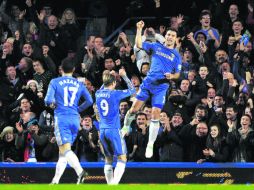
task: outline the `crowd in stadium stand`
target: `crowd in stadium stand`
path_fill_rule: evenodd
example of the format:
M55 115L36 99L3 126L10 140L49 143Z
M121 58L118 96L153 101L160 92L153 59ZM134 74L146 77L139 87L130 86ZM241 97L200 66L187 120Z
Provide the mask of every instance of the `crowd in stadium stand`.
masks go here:
M214 6L207 5L207 9L202 10L198 19L193 22L188 22L188 18L183 15L175 15L165 22L158 13L165 11L161 4L160 0L154 0L154 12L158 18L154 24L147 26L143 33L143 40L164 42L164 36L167 28L173 28L178 31L178 37L176 48L182 55L182 66L181 75L178 80L166 81L171 83L167 93L165 105L160 116L160 131L155 143L153 157L148 159L145 155L152 110L149 99L131 124L131 130L125 137L128 153L128 161L143 162L157 161L164 162L254 162L254 156L254 79L254 61L253 42L254 28L253 1L241 1L241 7L245 7L246 12L240 12L239 5L231 1L221 0L216 1ZM26 0L25 2L8 4L8 0L2 0L0 7L0 132L0 162L43 162L58 161L58 148L54 134L54 127L53 110L45 106L44 101L50 80L61 75L61 61L70 57L77 67L74 76L84 83L93 98L97 89L102 85L102 74L104 70L116 70L117 89L127 89L125 83L117 73L120 68L124 68L135 87L137 92L142 81L149 71L150 61L150 53L136 47L124 32L119 33L111 45L105 45L103 41L107 22L103 19L96 19L90 22L86 29L91 29L86 39L82 41L83 32L77 22L74 9L66 8L60 17L53 15L51 6L46 4L37 10L32 0ZM72 147L80 161L96 162L104 160L98 134L99 128L99 119L95 105L81 113L80 131L76 140ZM135 95L121 102L119 109L122 127L126 113L135 99Z

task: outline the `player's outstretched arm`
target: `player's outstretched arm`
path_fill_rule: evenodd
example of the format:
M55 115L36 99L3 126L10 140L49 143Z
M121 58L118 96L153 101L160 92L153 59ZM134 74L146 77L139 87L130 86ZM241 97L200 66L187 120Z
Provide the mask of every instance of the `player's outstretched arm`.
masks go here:
M135 43L137 48L140 48L138 49L142 48L142 30L144 26L144 22L142 20L140 21L136 24L137 29Z
M126 71L124 69L120 69L119 71L119 75L123 78L127 85L129 90L130 90L132 95L133 94L136 92L135 88L133 84L127 76Z

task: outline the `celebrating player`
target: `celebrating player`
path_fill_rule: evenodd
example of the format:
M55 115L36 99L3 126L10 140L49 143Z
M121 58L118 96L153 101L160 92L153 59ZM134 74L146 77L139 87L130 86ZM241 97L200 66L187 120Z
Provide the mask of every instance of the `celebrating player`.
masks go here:
M61 177L66 167L67 163L75 170L78 176L77 184L81 183L88 174L83 170L75 153L71 150L71 146L75 139L77 135L80 124L80 118L79 113L91 105L93 102L92 98L83 83L72 77L75 68L74 64L71 59L63 59L62 64L63 76L52 80L51 79L45 100L46 105L50 106L55 108L54 112L55 126L54 131L59 149L59 159L56 166L56 170L55 175L52 181L53 184L58 184ZM85 101L79 106L78 104L81 97L84 97Z
M116 84L116 80L113 72L108 70L104 71L103 76L103 85L101 89L96 92L96 103L98 110L100 118L100 140L104 150L105 158L105 162L104 171L107 183L110 184L118 184L124 172L127 159L126 156L127 151L125 142L120 133L120 123L119 108L120 100L130 96L135 93L135 88L131 82L127 77L126 73L124 69L120 69L119 74L124 80L127 84L129 90L115 90ZM117 163L114 172L112 165L114 155L117 156Z
M171 29L168 30L165 36L165 41L163 45L157 42L153 43L143 42L142 41L141 33L144 26L144 21L139 21L136 25L137 29L136 38L136 46L143 49L147 51L152 51L152 58L150 70L140 87L140 90L137 94L136 99L130 109L127 113L125 119L123 130L124 133L127 133L131 122L134 118L137 111L142 107L144 103L151 95L152 111L152 116L149 128L149 140L147 146L145 156L150 159L153 155L153 146L158 134L160 113L164 105L166 92L169 86L168 80L173 80L179 78L181 69L181 56L175 48L175 44L177 37L177 33L175 30Z

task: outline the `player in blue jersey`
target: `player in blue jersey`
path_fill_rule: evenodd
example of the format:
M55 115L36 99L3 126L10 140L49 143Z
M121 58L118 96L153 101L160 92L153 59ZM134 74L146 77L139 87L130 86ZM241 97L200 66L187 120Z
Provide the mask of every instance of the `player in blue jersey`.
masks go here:
M135 25L137 26L136 41L136 46L143 49L147 51L152 51L151 62L150 70L147 75L140 87L140 90L137 94L136 99L130 109L127 113L124 122L123 133L127 133L131 122L135 117L135 113L141 108L146 100L151 96L152 110L152 116L149 128L149 140L147 146L145 156L150 159L153 155L153 146L158 134L159 126L159 120L162 107L163 108L165 101L166 92L169 86L168 80L173 80L179 78L182 64L181 57L179 53L175 48L175 44L177 37L177 32L171 29L166 32L164 45L157 42L152 43L146 42L142 42L142 30L144 26L144 21L140 21Z
M56 172L54 177L52 181L53 184L58 184L61 177L68 163L76 172L78 176L77 184L83 181L87 174L83 169L80 164L78 159L74 152L71 150L71 146L75 139L77 135L80 124L80 117L79 113L91 105L93 102L92 98L83 83L72 77L75 68L74 64L72 60L67 58L62 61L63 76L55 79L52 79L49 85L46 97L45 98L45 103L47 106L54 107L54 116L55 122L54 131L56 138L57 143L59 147L59 159L56 166ZM84 97L85 101L80 105L78 105L81 97Z
M120 124L119 105L121 100L135 93L135 87L127 77L126 73L124 69L120 69L119 74L124 80L127 84L128 88L127 90L115 90L116 84L116 80L114 74L108 70L104 71L103 76L103 85L101 89L96 92L96 103L99 114L100 120L99 126L100 128L100 140L104 150L105 158L105 162L104 171L107 183L110 184L118 184L124 172L127 159L126 156L127 151L125 142L120 132L121 127ZM114 155L117 156L117 163L114 172L112 165Z

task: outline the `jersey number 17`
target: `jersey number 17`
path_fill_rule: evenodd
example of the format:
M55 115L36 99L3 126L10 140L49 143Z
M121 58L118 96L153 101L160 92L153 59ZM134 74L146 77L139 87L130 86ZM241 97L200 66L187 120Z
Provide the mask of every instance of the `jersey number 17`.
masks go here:
M77 87L64 87L64 106L73 106L75 99L78 89ZM70 95L70 99L69 97Z

